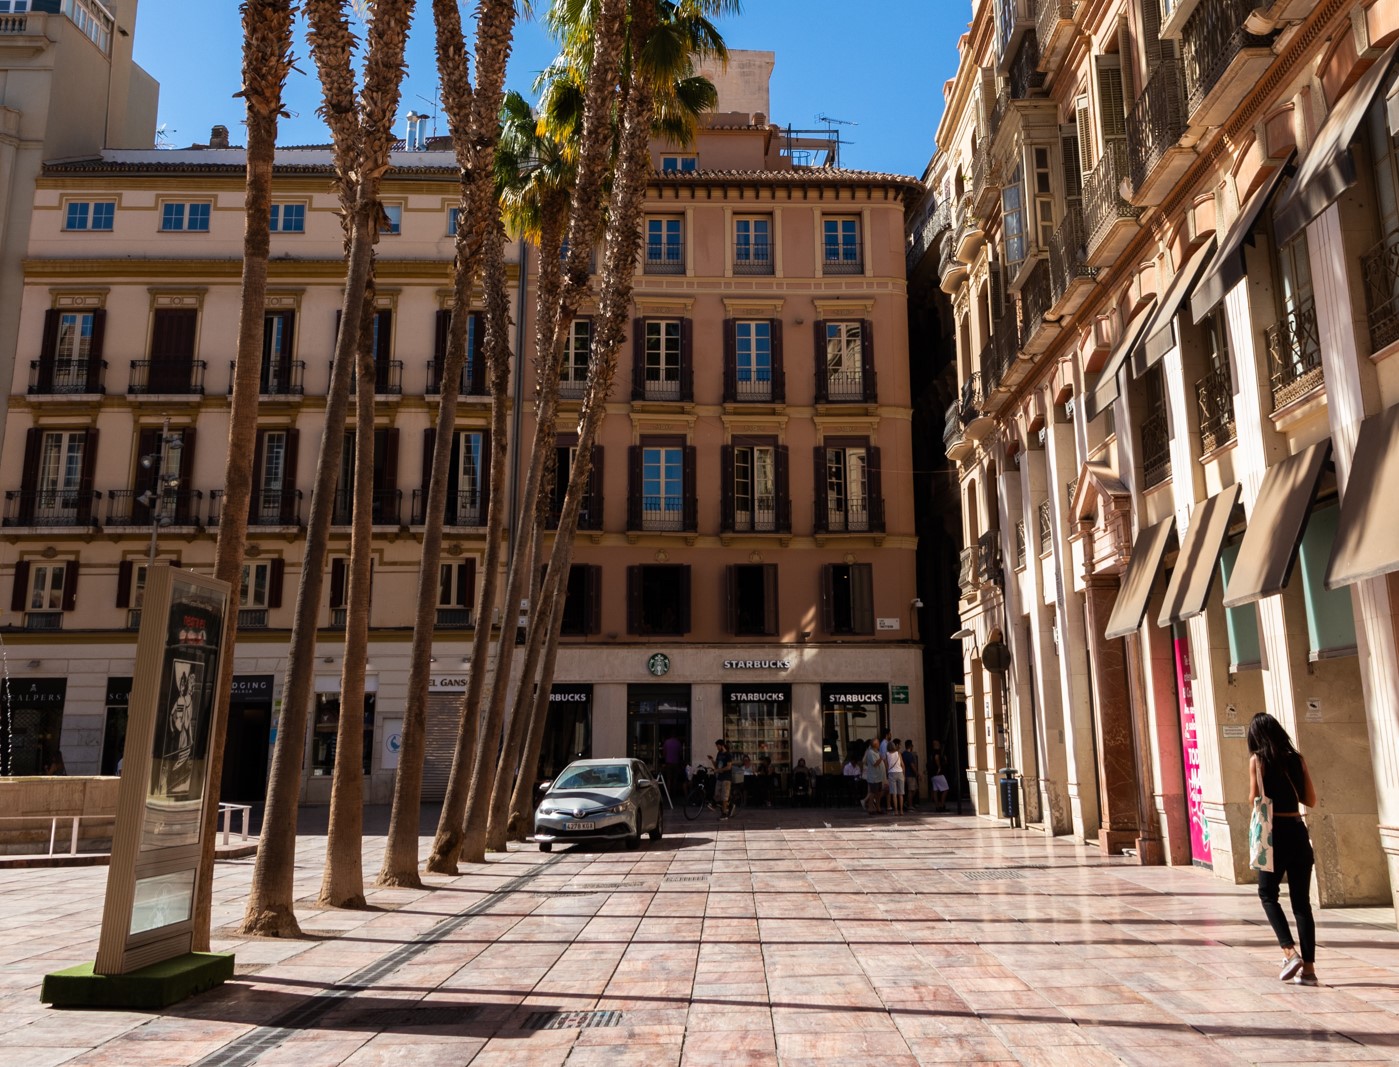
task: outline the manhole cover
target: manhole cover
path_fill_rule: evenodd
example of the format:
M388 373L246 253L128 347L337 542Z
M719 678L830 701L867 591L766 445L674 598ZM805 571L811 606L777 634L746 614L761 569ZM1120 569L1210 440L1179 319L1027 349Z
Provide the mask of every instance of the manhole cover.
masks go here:
M441 1005L405 1008L383 1009L369 1009L348 1014L338 1023L338 1027L346 1027L391 1030L459 1025L473 1020L479 1013L480 1009L474 1006Z
M1015 880L1023 877L1022 871L1014 869L993 869L989 870L969 870L960 872L966 880L975 881Z
M524 1029L531 1030L614 1027L620 1024L622 1017L621 1010L609 1010L605 1011L549 1011L532 1013L525 1020Z

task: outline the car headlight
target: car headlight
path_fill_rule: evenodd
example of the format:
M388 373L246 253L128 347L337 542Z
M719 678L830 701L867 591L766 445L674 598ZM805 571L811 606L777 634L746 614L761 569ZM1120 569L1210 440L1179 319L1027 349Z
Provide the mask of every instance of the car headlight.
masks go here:
M614 806L600 810L598 814L623 814L629 811L631 807L630 802L623 802Z

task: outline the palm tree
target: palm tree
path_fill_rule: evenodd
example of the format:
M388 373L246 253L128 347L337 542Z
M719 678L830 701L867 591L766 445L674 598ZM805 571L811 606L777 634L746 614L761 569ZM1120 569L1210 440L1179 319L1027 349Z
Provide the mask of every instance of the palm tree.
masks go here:
M357 97L353 60L355 43L344 0L305 0L310 45L323 89L322 115L332 135L333 162L347 240L345 293L314 485L301 576L293 619L282 714L272 760L263 828L242 929L244 933L295 937L300 931L292 910L296 820L311 689L316 629L333 501L339 473L351 372L359 341L358 326L370 280L373 250L382 213L378 192L393 140L392 126L404 72L403 53L415 0L375 0L369 27L364 89Z
M292 61L291 52L294 0L245 0L241 7L244 38L243 80L247 133L245 193L245 232L238 344L232 393L229 438L224 480L225 506L221 514L214 577L229 583L233 593L228 612L207 761L207 796L218 797L237 632L238 600L253 478L251 463L256 435L270 240L270 201L278 121L283 112L283 96ZM215 831L219 807L212 802L205 807L203 843L194 908L194 951L209 951Z
M418 843L427 695L449 465L460 376L466 353L466 312L477 273L484 272L487 292L487 365L493 404L489 485L505 485L507 398L510 390L503 236L495 222L493 157L498 136L497 114L512 40L515 10L512 0L483 0L477 11L477 85L473 90L457 0L433 0L438 70L456 158L461 172L461 210L454 263L453 314L444 358L438 417L429 482L403 738L384 859L378 879L380 885L418 886ZM484 682L505 512L494 500L489 506L469 682L463 701L456 751L444 811L459 797L457 821L465 802L465 770L473 761L479 703Z

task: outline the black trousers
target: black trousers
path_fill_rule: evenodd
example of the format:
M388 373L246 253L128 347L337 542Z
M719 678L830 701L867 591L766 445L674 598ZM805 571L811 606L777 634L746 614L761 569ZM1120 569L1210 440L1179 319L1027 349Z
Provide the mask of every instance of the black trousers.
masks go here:
M1296 924L1301 958L1307 964L1315 961L1315 927L1310 898L1310 881L1315 859L1306 826L1301 818L1281 815L1273 820L1274 871L1258 871L1258 892L1266 916L1282 948L1295 947L1292 933L1279 900L1282 878L1287 877L1290 902Z

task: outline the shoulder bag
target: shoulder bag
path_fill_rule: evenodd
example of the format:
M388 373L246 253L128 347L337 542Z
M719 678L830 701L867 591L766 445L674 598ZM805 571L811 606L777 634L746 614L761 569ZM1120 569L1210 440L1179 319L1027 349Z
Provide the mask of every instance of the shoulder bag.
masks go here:
M1251 869L1270 872L1274 871L1273 830L1273 803L1264 793L1262 770L1262 760L1257 760L1254 772L1257 784L1258 796L1253 800L1249 837L1249 865Z

